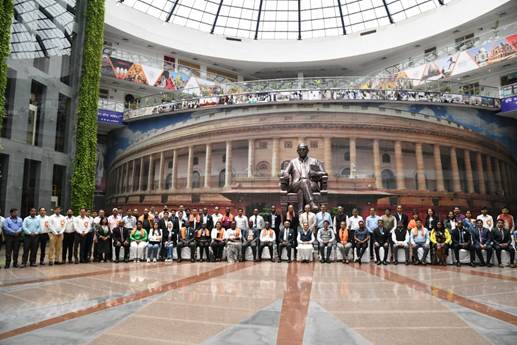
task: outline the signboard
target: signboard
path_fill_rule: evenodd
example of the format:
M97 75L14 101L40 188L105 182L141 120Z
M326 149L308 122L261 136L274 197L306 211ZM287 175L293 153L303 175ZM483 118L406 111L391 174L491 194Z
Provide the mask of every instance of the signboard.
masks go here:
M110 110L102 109L98 109L98 117L97 121L100 123L115 124L122 124L123 122L123 112L121 112Z
M503 98L501 101L501 112L505 112L516 111L517 109L517 96L511 96L513 97Z

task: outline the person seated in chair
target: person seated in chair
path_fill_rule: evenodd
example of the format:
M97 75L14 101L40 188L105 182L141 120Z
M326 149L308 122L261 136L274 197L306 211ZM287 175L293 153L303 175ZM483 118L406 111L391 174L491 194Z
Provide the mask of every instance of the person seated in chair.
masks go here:
M493 248L492 245L493 243L491 230L483 227L483 219L476 219L476 226L472 232L472 238L473 246L474 250L478 257L480 261L480 266L486 266L490 267L493 266L491 262ZM486 264L482 254L482 250L486 250L487 254L487 259Z
M262 253L264 248L267 247L269 248L269 252L271 257L271 262L274 262L274 253L273 249L276 238L274 229L272 229L269 223L270 222L265 222L265 228L261 231L260 235L259 256L258 261L261 261L262 257Z
M183 248L188 247L190 251L191 262L195 262L195 235L194 230L190 227L185 226L189 223L185 223L180 229L178 237L177 250L177 259L178 263L182 261L181 253Z
M329 220L323 220L323 227L318 231L317 238L319 245L321 258L320 259L320 263L330 263L330 256L335 237L334 232L329 226L330 224Z
M295 229L291 226L291 222L287 220L283 223L284 227L281 229L277 240L278 262L282 262L282 249L286 249L287 251L288 263L292 262L291 261L291 250L295 247L296 237L296 233Z
M426 265L426 259L429 252L430 244L429 235L429 231L423 226L421 221L417 219L416 223L416 227L412 228L410 235L410 241L412 249L413 254L415 258L415 264L419 264ZM423 249L423 255L421 260L418 256L418 251L419 247Z
M441 265L446 265L449 248L452 242L451 236L448 229L444 228L442 221L438 221L435 228L431 231L430 240L436 254L436 264ZM459 223L463 223L463 221L458 221L456 225L457 228Z
M353 246L352 243L353 239L346 225L346 221L340 221L340 227L337 231L337 247L340 251L342 256L342 262L348 264L349 262L348 258L350 250Z
M374 231L372 235L374 244L373 246L375 251L376 262L377 266L382 264L387 265L387 259L389 251L389 242L390 232L384 228L384 223L382 219L379 219L377 228ZM384 255L381 261L380 254L380 250L381 246L384 250Z
M470 265L474 266L475 253L474 249L472 245L472 237L471 233L468 229L464 227L464 223L469 221L465 219L463 222L459 222L454 230L453 229L451 234L452 242L452 248L453 248L456 261L456 266L461 267L460 256L459 258L460 250L463 249L469 251L470 255Z
M147 231L143 228L143 224L141 221L137 221L137 227L131 231L130 240L130 247L134 253L133 258L135 262L140 262L140 260L144 258L144 250L147 246L148 242L148 236Z
M114 228L112 233L113 245L115 248L115 263L119 263L120 255L120 251L122 247L124 250L124 254L123 258L124 262L129 262L129 245L130 229L125 227L125 222L119 220L118 227Z
M356 262L357 262L361 265L362 261L362 257L368 247L368 241L370 240L370 236L364 222L362 220L358 222L359 228L353 232L354 239L355 243L355 247L357 252L357 257L355 261Z
M297 239L297 244L298 256L302 263L306 263L310 261L312 257L313 247L313 243L315 240L314 234L310 229L308 223L302 223L302 230L298 232Z
M509 229L505 228L505 224L503 219L498 219L496 224L496 228L492 229L493 244L493 248L495 249L498 262L498 266L502 268L503 266L501 262L501 251L507 251L510 256L510 263L507 267L515 267L514 261L515 259L515 250L512 246L512 237Z
M227 260L231 263L239 261L242 248L242 244L241 229L237 227L234 219L231 223L230 228L225 231L225 239L227 247Z
M406 265L409 265L409 234L408 230L403 226L405 225L401 222L397 223L397 227L393 231L391 236L393 245L392 249L393 253L394 263L396 266L398 263L398 250L402 248L405 253L405 261Z
M253 261L257 260L256 256L257 252L257 248L260 235L260 231L256 228L250 227L246 230L244 230L242 236L243 240L241 256L241 261L245 261L246 259L245 255L246 253L247 248L250 247L252 251L253 257Z
M222 260L223 253L225 245L226 245L225 236L225 230L222 226L222 225L221 221L219 221L215 224L215 228L212 230L211 235L212 241L211 246L214 256L214 261L218 262Z
M199 247L199 260L200 262L209 261L209 250L211 239L211 232L208 227L208 224L204 221L201 227L196 233L196 245L198 249Z
M162 248L164 248L165 254L165 262L173 262L173 251L177 244L178 234L176 230L172 221L168 220L165 224L165 228L161 228L162 230ZM167 215L168 214L164 213L164 220Z

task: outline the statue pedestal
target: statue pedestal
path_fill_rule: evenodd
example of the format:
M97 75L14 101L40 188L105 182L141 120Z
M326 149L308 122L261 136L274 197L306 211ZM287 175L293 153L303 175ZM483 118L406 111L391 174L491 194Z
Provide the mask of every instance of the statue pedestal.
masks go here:
M280 204L282 208L283 212L287 212L287 207L290 203L291 204L296 208L298 204L298 198L297 193L288 193L284 191L282 191L280 198ZM314 201L316 205L322 204L327 204L328 202L328 195L326 191L320 191L322 192L317 192L313 193L313 195Z

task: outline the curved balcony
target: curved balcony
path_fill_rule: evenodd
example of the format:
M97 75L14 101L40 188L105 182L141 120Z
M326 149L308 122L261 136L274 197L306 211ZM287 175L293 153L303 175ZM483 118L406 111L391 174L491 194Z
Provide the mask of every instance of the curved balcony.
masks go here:
M481 85L479 95L470 95L464 92L467 88L467 84L438 80L434 81L413 79L393 78L347 77L331 78L277 79L240 82L219 85L210 83L197 85L180 91L164 93L140 98L135 101L125 113L125 120L129 121L149 116L154 116L165 113L175 113L188 112L210 108L266 104L292 102L400 102L435 103L459 104L496 110L501 106L498 96L498 88Z

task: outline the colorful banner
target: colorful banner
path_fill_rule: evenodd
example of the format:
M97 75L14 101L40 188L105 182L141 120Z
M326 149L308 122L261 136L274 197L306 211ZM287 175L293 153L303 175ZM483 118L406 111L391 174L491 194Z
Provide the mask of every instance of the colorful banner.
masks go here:
M517 34L513 34L503 38L490 41L475 47L440 58L434 61L400 71L395 78L399 79L403 79L407 78L421 80L423 82L427 80L438 80L447 78L464 73L495 63L517 57Z
M123 117L124 113L111 110L102 109L98 109L98 115L97 122L101 123L112 124L122 124L123 122Z
M505 112L516 111L517 109L517 96L513 96L511 97L505 98L501 100L501 112Z

